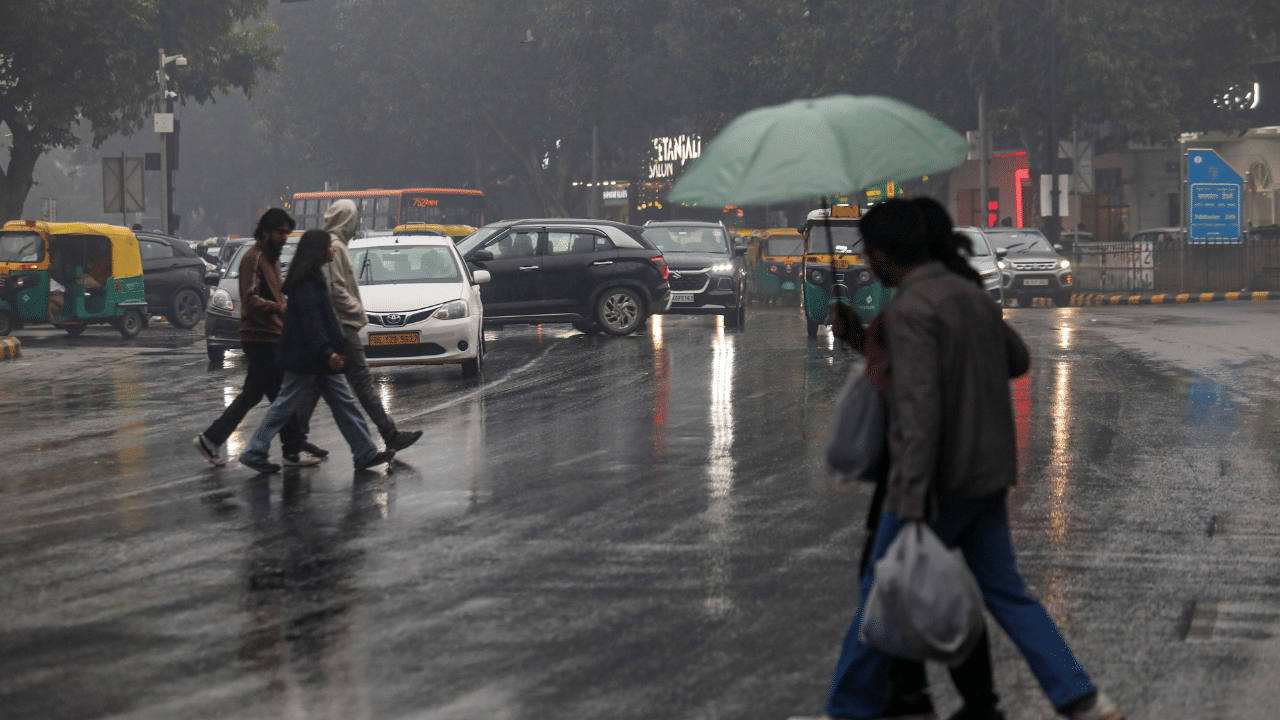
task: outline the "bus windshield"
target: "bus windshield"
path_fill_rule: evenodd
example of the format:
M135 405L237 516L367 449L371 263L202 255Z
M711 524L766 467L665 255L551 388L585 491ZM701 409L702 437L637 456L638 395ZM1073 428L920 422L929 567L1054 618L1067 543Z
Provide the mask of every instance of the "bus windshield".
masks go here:
M457 282L463 277L450 249L444 246L414 246L395 245L349 250L359 285Z
M37 232L6 232L0 233L0 262L11 263L37 263L43 259L43 242L41 237Z
M444 225L459 224L477 227L483 224L483 212L484 200L483 196L451 193L405 192L401 199L399 219L400 224L414 223L418 222Z

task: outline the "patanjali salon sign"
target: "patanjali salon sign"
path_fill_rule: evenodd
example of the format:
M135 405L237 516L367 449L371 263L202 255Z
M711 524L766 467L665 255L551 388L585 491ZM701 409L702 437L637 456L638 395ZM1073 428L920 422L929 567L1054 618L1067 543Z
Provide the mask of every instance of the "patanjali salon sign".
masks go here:
M700 157L702 141L699 135L681 135L674 137L652 138L653 154L648 166L648 179L652 181L669 180L674 179L683 172L686 163Z

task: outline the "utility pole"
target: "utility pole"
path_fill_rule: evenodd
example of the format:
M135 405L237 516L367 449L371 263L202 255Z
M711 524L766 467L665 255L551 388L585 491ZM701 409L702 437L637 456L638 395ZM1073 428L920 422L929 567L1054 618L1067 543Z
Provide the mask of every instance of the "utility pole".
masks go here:
M978 100L978 132L980 140L979 176L980 192L980 214L982 227L990 227L989 190L989 166L990 150L988 143L986 125L986 112L985 81L982 81L979 87ZM1015 193L1020 189L1015 188Z
M165 112L156 116L156 132L160 134L161 178L160 224L161 232L171 234L171 220L172 192L168 153L168 135L174 131L172 98L177 96L168 89L168 77L165 68L171 62L180 67L187 66L187 59L181 55L166 56L163 48L159 48L159 68L156 75L161 95L161 99Z
M591 187L589 199L588 210L589 217L593 219L598 218L599 212L599 203L601 191L598 185L599 180L598 175L598 127L593 124L592 129L591 160Z
M1051 244L1055 244L1060 240L1061 226L1060 214L1061 210L1060 198L1061 190L1058 186L1057 89L1057 65L1056 61L1057 33L1057 4L1051 1L1049 19L1049 74L1048 83L1049 105L1048 137L1046 142L1048 153L1047 158L1049 175L1051 212L1047 222L1047 234Z

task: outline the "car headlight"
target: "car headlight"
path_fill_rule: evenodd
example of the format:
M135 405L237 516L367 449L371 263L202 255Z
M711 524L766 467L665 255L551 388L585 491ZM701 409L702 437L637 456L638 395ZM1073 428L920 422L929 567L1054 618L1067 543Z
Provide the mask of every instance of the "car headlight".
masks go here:
M816 284L820 284L823 278L823 276L821 272L817 270L812 270L809 275L811 281Z
M1001 260L996 263L998 269L1002 270L1007 268L1007 264L1006 262Z
M871 280L871 276L870 272L866 271L861 271L858 276L858 281L861 283L869 283Z
M1060 268L1065 269L1069 268L1071 264L1069 260L1064 259L1059 262Z
M221 310L230 311L234 311L234 303L229 293L224 289L219 288L213 295L211 301L211 306Z
M719 263L711 267L711 272L721 274L733 272L734 268L733 263Z
M438 319L447 320L464 318L468 316L469 309L466 301L460 299L445 304L432 315Z

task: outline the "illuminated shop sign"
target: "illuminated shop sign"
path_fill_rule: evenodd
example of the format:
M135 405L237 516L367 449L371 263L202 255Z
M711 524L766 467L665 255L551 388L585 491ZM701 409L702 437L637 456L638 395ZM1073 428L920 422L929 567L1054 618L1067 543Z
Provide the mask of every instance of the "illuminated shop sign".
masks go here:
M653 154L648 166L648 179L653 180L673 179L682 172L687 162L700 157L702 141L699 135L681 135L674 137L652 138Z

